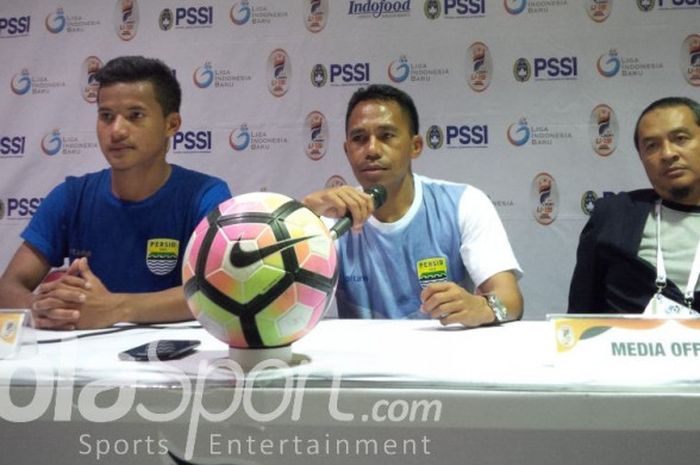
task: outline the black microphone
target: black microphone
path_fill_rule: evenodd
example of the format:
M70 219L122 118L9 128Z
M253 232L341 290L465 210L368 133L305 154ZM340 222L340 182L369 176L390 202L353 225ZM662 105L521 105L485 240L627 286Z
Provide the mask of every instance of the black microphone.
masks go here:
M334 240L340 237L350 229L353 221L351 213L348 211L345 216L338 221L331 229L330 232L331 236ZM365 190L364 192L370 195L373 199L375 210L380 208L385 203L387 195L387 192L384 186L380 185L374 185Z

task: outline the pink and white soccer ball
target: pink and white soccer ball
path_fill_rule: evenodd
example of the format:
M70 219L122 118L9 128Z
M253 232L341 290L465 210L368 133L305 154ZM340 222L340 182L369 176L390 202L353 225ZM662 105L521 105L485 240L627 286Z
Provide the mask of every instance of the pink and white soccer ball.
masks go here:
M286 346L308 333L320 320L329 306L337 283L337 256L333 241L325 224L310 210L300 203L282 194L258 192L237 196L222 203L198 224L188 243L183 262L182 275L187 302L195 317L211 334L235 348L269 348Z

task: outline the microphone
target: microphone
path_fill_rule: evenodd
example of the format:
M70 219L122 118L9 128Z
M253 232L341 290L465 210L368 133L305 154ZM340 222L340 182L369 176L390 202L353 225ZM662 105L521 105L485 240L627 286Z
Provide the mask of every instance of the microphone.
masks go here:
M351 228L353 220L351 213L348 211L345 216L338 221L331 229L330 232L331 236L334 240L339 238ZM381 185L374 185L363 191L368 194L373 198L374 208L375 210L380 208L385 203L387 195L385 187Z

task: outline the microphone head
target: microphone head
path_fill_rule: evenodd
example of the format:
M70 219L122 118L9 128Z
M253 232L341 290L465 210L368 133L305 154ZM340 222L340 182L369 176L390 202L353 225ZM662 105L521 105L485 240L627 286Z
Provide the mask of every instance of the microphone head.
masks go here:
M387 192L385 187L381 185L373 185L366 189L365 188L365 193L369 194L373 198L374 202L374 208L378 209L385 203L387 196Z

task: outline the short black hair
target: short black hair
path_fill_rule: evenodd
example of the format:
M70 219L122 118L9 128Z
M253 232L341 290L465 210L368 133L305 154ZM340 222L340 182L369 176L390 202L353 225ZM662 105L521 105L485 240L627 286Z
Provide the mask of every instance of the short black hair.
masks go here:
M129 83L146 81L152 84L156 99L160 105L164 116L178 112L181 104L181 88L171 69L160 60L141 56L120 56L109 61L96 73L95 78L101 88L120 83Z
M419 131L419 119L416 107L411 97L403 91L390 85L378 84L374 84L365 88L361 88L354 93L351 97L347 107L345 123L346 134L347 133L350 116L355 107L360 103L364 101L374 100L383 101L395 101L400 107L409 116L411 136L417 135Z
M639 153L639 143L638 139L639 127L641 120L647 113L657 109L684 106L690 109L694 116L695 123L700 127L700 104L695 100L685 97L665 97L653 102L644 109L640 115L636 123L634 133L634 146Z

